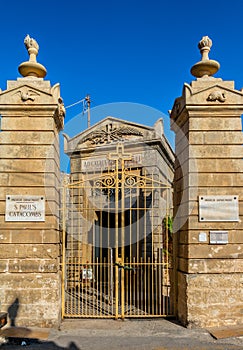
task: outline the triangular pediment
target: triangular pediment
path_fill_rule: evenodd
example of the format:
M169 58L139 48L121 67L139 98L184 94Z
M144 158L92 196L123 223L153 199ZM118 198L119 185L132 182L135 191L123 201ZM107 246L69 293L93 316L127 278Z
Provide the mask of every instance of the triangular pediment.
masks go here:
M118 142L131 141L143 141L157 137L159 136L157 132L159 127L158 124L160 123L155 124L155 127L150 127L136 123L116 118L109 116L77 135L70 139L66 134L65 137L65 148L66 152L80 149L107 145ZM161 131L160 136L162 135L163 127L161 125Z
M39 89L33 86L26 84L18 86L17 86L11 89L5 90L6 91L1 91L0 96L0 104L9 104L7 105L16 104L20 105L22 104L27 105L46 104L44 103L50 104L54 103L53 96L52 94L45 91Z
M185 83L184 90L184 96L186 99L186 103L190 103L211 104L213 103L218 104L243 104L243 92L234 89L233 84L229 84L232 82L220 82L216 82L213 84L208 84L208 86L200 85L197 88L196 84L191 86Z

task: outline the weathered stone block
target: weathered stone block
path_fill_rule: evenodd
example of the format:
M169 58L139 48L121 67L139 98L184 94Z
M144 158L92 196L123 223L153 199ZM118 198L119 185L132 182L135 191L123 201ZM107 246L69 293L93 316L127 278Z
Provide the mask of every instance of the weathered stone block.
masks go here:
M242 126L240 118L238 116L234 117L232 117L231 113L228 114L230 115L226 116L221 115L220 117L210 115L208 118L199 118L194 116L194 117L190 119L189 126L189 130L191 131L195 130L202 131L213 131L211 130L220 131L242 131Z
M199 145L194 145L189 148L189 157L192 158L230 158L228 159L235 158L242 158L243 156L243 147L240 145L233 145L226 147L228 146L220 145L203 145L205 146Z
M183 323L189 327L212 327L221 326L226 324L234 324L241 323L242 315L238 310L242 309L243 291L241 286L243 279L243 274L202 274L186 275L188 274L178 273L178 281L179 297L187 301L185 308L185 304L179 304L179 316Z
M198 216L195 215L193 216L188 217L188 223L191 230L216 230L227 230L225 231L237 230L242 231L242 223L240 222L220 222L220 227L218 222L199 222L198 220Z
M190 144L209 144L214 145L214 144L218 145L222 144L227 145L243 144L243 136L242 131L211 131L207 130L209 131L190 132L190 136L189 141Z
M1 224L0 229L0 233L3 231L15 229L17 230L22 229L33 229L34 226L35 231L36 230L49 229L59 229L59 221L58 217L54 217L53 215L46 215L45 218L45 222L35 222L33 226L33 222L6 222L5 219L5 215L1 214L3 215L0 215L0 222Z
M2 116L1 128L5 131L17 131L19 132L23 130L24 131L28 131L28 130L32 131L37 130L37 131L42 130L42 131L47 130L45 131L53 130L53 129L55 125L54 119L51 117L45 117L41 116L36 118L37 117L25 116L12 116L10 117Z
M237 159L210 159L204 158L202 159L196 159L193 161L189 160L187 161L189 170L191 172L206 173L204 172L219 173L233 173L242 172L243 170L243 160L239 158Z
M35 258L33 259L13 259L15 260L9 259L8 263L6 267L2 272L17 273L57 273L59 269L58 263L58 259L46 259L48 258L42 259Z
M31 160L27 159L18 159L14 160L4 159L0 159L0 171L3 172L11 172L18 173L22 172L24 173L28 172L35 173L52 172L52 173L56 171L56 167L57 165L54 159L50 159L46 160L44 159L40 160L34 159Z
M10 230L9 232L11 236L11 243L14 244L22 243L29 244L38 244L43 243L43 232L39 230L29 229L30 230L23 229L19 229L21 230Z
M55 150L52 146L44 145L41 148L37 145L13 145L0 145L0 151L2 160L3 159L8 158L20 159L25 158L30 159L35 158L39 159L43 158L45 159L48 158L46 157L55 159L55 157L57 154Z
M192 273L227 273L240 273L242 272L243 264L243 259L217 259L219 258L211 259L203 259L199 258L201 259L180 259L180 262L181 270L185 272Z
M56 244L19 244L15 243L17 244L0 244L0 258L5 259L16 258L20 259L20 258L24 259L31 258L54 259L58 257L59 256L59 252L58 247Z
M17 132L16 134L12 131L2 131L0 134L0 143L3 144L10 144L15 145L19 144L24 145L36 144L38 145L51 144L54 142L54 138L55 138L54 132L48 131L50 132L32 131L22 131L21 133Z
M6 195L36 195L45 196L46 200L52 200L58 202L60 195L60 189L53 186L51 187L44 187L46 188L38 187L28 187L28 184L26 184L20 187L0 187L0 200L5 202L6 199Z
M0 275L1 279L0 293L3 299L2 306L2 311L9 311L11 316L11 307L15 307L16 313L15 322L16 326L33 327L49 327L58 326L60 319L61 306L60 285L60 273L47 273L42 272L36 273L6 273Z

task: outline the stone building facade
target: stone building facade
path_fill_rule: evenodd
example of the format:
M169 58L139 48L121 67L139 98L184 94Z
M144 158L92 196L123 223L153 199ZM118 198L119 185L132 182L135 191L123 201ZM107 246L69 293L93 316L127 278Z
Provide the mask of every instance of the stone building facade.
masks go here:
M65 135L65 152L70 156L71 174L65 177L68 181L64 186L69 190L60 198L61 179L59 165L59 133L63 128L65 111L58 84L51 86L50 82L44 80L47 69L36 61L39 47L35 40L27 36L24 41L30 58L18 67L23 78L7 82L7 89L0 92L1 131L0 136L0 285L2 311L8 311L11 325L49 327L59 325L62 317L99 317L101 307L106 313L106 317L134 317L174 315L187 327L210 327L243 324L243 253L242 198L243 169L242 132L243 92L235 89L234 82L213 77L220 65L208 57L212 42L207 36L198 43L203 58L190 69L196 80L184 85L182 96L176 99L171 114L171 127L176 133L175 157L165 137L161 119L152 128L109 116L71 139ZM168 222L163 219L169 217L174 204L173 241L173 259L168 258L172 253L168 234L164 240L164 227L168 231ZM78 303L74 305L74 291L79 291ZM94 299L98 309L87 307ZM60 209L64 214L60 225ZM112 240L111 232L115 233L116 241ZM123 244L127 236L130 244Z

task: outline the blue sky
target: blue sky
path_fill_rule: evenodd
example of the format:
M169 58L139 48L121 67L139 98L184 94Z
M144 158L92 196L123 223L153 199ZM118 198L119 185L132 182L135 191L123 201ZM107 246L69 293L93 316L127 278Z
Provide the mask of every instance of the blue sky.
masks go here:
M62 95L66 107L90 94L94 111L91 115L92 124L105 117L104 113L114 115L114 110L109 111L108 104L112 107L116 102L128 102L125 109L121 109L118 116L127 119L152 126L157 117L163 115L165 120L167 137L173 142L173 133L169 131L169 123L168 110L172 108L174 99L180 96L184 82L190 82L194 79L190 73L191 66L201 59L197 45L203 35L209 35L213 42L210 58L220 61L221 67L216 76L229 80L235 80L237 90L243 86L243 38L242 33L243 1L239 0L224 1L210 0L199 1L127 0L120 1L102 0L79 1L49 0L35 1L26 0L24 1L10 1L1 3L1 26L0 87L4 90L6 86L6 80L16 79L19 75L17 68L19 64L27 59L27 53L23 43L24 37L28 34L36 39L40 46L38 61L47 67L48 74L46 78L53 83L60 82ZM66 123L81 112L81 104L67 110ZM129 115L129 104L146 105L146 113L142 113L140 108L135 113L132 107ZM85 119L81 114L80 124L75 127L75 134L87 127ZM149 114L147 107L152 109ZM99 108L105 104L106 108ZM152 113L155 109L159 113Z

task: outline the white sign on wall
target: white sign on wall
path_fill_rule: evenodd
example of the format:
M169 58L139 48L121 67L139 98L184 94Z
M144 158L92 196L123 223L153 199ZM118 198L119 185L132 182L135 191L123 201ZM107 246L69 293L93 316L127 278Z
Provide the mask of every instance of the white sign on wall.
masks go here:
M204 196L199 196L199 221L226 221L239 221L239 208L238 195L223 195L225 196L218 195L212 196L214 195L208 195Z
M23 222L28 221L45 221L45 200L44 196L26 195L6 195L6 200L5 221Z

